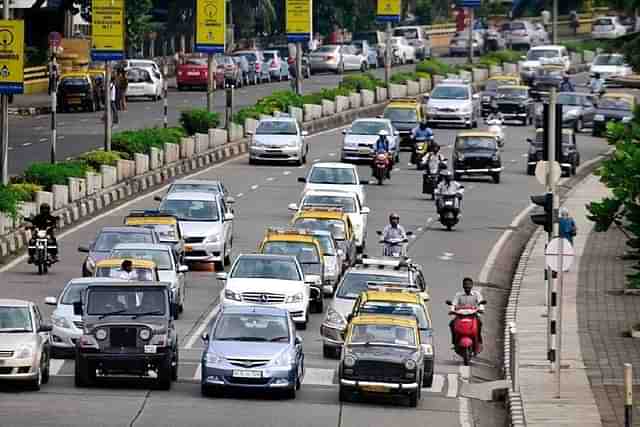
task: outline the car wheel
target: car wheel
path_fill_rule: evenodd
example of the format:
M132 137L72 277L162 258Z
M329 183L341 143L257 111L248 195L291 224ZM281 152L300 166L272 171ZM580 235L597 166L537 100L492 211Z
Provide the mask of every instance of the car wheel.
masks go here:
M50 354L46 352L46 360L43 367L42 374L42 381L41 379L42 384L46 384L49 382L50 376ZM45 354L44 352L43 355Z
M363 62L362 61L360 69L362 73L367 71L367 67L365 62Z
M284 395L286 399L294 400L296 397L297 392L296 385L298 382L297 373L294 385L292 387L285 390Z
M492 175L493 182L496 184L499 184L500 182L500 173L496 173Z
M170 390L172 383L172 365L173 356L169 356L162 364L159 370L158 375L156 386L158 390Z
M95 378L95 370L92 372L90 372L91 366L88 362L82 363L80 359L76 357L75 364L74 377L75 387L86 387L91 386Z
M256 164L256 160L250 156L249 159L249 163L250 165L254 165Z
M423 374L423 387L431 388L433 384L433 381L434 375L432 372L431 374L425 377Z
M418 387L418 389L414 392L408 395L408 406L414 408L416 408L418 403L420 392L420 387Z

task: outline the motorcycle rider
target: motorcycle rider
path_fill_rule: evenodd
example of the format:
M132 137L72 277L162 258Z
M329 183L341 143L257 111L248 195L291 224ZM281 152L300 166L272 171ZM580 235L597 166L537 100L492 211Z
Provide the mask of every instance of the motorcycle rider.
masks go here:
M53 233L53 229L56 227L59 217L51 215L51 208L49 204L43 203L40 207L39 214L31 218L27 218L26 221L30 222L36 230L46 230L48 234L49 244L50 248L49 253L53 262L58 262L58 255L57 242ZM30 264L34 262L35 249L31 249L35 244L36 237L34 233L29 244L30 249L28 251L29 256L28 263Z
M426 170L428 174L433 175L438 175L441 171L441 165L445 165L442 169L446 168L446 160L444 156L440 152L440 146L435 142L433 148L422 160L422 164L426 166Z
M603 78L602 80L600 73L595 72L589 84L590 89L592 94L600 95L604 93L605 89L605 83Z
M377 154L383 153L386 155L388 163L387 174L387 179L391 178L390 177L390 172L393 167L393 156L389 152L389 142L388 138L389 132L383 129L378 132L379 137L376 141L374 148L374 160ZM373 171L375 167L375 160L373 161L371 166Z
M457 292L454 298L451 302L453 308L460 305L469 305L477 307L479 310L477 318L478 320L478 341L481 345L483 343L481 331L482 331L482 322L479 315L484 309L483 299L480 291L473 290L473 281L470 277L463 278L463 292ZM456 340L454 330L455 318L450 321L449 325L452 339L452 344L456 346Z
M436 204L437 212L440 213L442 209L442 196L447 195L456 195L459 201L462 199L462 186L457 182L452 179L452 173L448 170L444 170L440 172L441 180L436 189Z
M422 140L427 141L427 152L431 151L434 138L432 129L428 127L426 121L422 121L419 125L412 129L411 134L411 138L414 143L413 149L415 154L417 147L417 141ZM419 159L415 160L419 162Z
M569 76L567 73L563 74L563 78L559 88L560 93L561 92L575 92L575 88L574 84L570 81Z
M390 249L392 245L386 242L393 241L403 241L408 238L404 228L399 224L399 215L396 213L391 213L389 217L389 224L383 229L382 238L384 242L385 248L385 252Z

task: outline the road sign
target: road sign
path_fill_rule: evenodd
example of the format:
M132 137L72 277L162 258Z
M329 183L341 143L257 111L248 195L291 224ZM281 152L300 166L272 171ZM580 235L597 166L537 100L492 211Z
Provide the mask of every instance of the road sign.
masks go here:
M23 93L24 87L24 20L0 20L0 94L16 94Z
M545 252L546 265L554 271L559 271L560 267L560 258L562 258L563 272L569 271L574 261L575 255L574 249L569 240L562 238L553 238L547 245Z
M312 0L286 0L286 27L287 37L289 42L305 42L310 40L313 32L313 27L312 23L313 17L313 13Z
M377 20L381 22L400 22L401 0L377 0Z
M124 59L124 0L92 0L92 35L91 56L94 61L108 61Z
M224 53L226 41L226 0L196 0L196 43L195 47L196 51L210 54L217 53Z
M48 38L49 43L49 47L52 49L56 49L60 46L62 39L62 35L58 32L50 32Z
M547 167L548 161L538 161L536 165L535 174L537 180L540 184L545 185L546 181ZM561 166L557 161L553 163L551 174L551 178L552 182L548 184L557 184L561 176Z

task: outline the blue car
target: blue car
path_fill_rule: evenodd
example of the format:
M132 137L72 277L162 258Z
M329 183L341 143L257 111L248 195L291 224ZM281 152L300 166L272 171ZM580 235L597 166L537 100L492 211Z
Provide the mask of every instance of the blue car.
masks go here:
M275 307L255 306L219 306L208 333L203 334L202 338L206 344L201 361L201 391L203 396L221 396L227 388L282 391L288 398L294 399L304 377L304 356L301 338L296 335L295 325L287 310Z

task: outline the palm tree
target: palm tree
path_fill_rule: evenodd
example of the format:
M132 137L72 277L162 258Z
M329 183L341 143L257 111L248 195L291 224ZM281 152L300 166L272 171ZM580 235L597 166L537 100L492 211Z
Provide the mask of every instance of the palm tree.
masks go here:
M237 28L239 28L241 37L246 38L252 38L257 36L256 29L258 22L260 22L260 26L266 33L271 33L276 26L276 12L272 0L231 0L231 5L233 12L233 21Z

